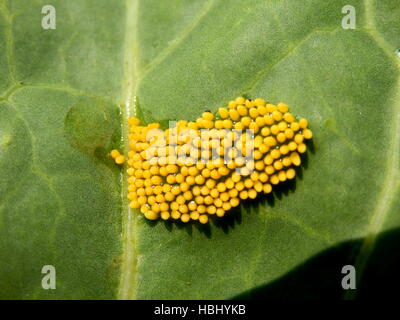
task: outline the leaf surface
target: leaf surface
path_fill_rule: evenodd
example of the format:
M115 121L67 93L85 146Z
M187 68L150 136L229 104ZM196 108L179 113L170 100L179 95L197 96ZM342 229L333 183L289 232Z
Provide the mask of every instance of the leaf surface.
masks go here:
M4 1L0 2L0 231L0 297L23 299L45 298L196 299L221 299L239 297L321 297L350 298L369 296L368 288L379 283L379 276L394 270L399 263L391 254L398 244L400 177L400 58L395 52L400 46L398 18L400 7L396 0L352 1L358 17L356 30L344 30L341 25L345 0L269 1L244 0L238 1L129 0L125 1L88 0L82 1ZM276 190L273 196L258 198L227 217L204 226L147 221L127 206L124 173L109 160L108 152L115 147L122 148L120 136L126 136L126 117L135 114L146 122L197 118L204 109L215 111L239 94L264 98L276 103L282 101L288 103L293 113L307 118L314 133L313 147L296 182ZM340 289L341 267L346 264L356 265L360 290L350 293ZM41 8L49 3L57 9L57 30L43 30ZM41 286L43 265L54 265L57 271L57 290L44 290ZM384 268L379 259L389 261Z

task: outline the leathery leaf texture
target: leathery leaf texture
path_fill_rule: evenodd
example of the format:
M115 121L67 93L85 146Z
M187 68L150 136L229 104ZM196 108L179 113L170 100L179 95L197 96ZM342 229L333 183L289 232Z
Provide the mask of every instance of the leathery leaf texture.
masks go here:
M400 6L397 0L355 0L350 3L356 10L356 29L342 29L343 6L350 4L348 0L239 0L145 0L110 1L106 0L0 0L0 297L22 299L175 299L276 298L359 298L390 294L378 288L388 282L399 285L400 205L400 57L395 53L400 46ZM307 118L314 133L313 147L297 180L280 188L270 195L245 204L230 215L208 225L150 222L128 208L126 197L126 175L108 156L112 148L122 149L121 135L126 137L126 117L136 115L146 122L197 118L205 110L215 111L230 100L241 95L287 103L294 114ZM355 265L358 289L347 291L341 288L342 266ZM41 24L43 5L53 5L56 10L56 30L43 30ZM56 270L56 290L42 289L43 265L53 265Z

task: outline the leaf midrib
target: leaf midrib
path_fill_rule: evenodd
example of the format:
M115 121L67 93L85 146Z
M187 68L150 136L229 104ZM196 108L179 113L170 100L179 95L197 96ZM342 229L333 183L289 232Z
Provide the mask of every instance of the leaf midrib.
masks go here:
M136 115L135 98L135 84L137 80L137 65L136 60L138 59L137 34L137 28L138 0L126 0L125 37L124 68L125 72L122 84L122 98L121 113L122 125L121 146L126 148L128 139L127 132L128 132L127 123L128 117ZM137 248L137 216L134 211L130 207L127 198L127 186L126 167L121 171L121 192L122 212L123 216L122 221L122 228L123 256L120 273L121 272L119 287L116 298L125 300L136 298L137 276L137 257L138 253Z

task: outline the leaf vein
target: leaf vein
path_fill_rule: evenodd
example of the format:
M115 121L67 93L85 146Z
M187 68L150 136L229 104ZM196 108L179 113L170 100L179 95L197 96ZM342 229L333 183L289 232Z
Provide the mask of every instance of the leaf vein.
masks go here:
M275 61L272 63L268 64L264 67L257 73L255 77L251 78L252 80L247 83L245 87L240 90L241 92L250 91L263 79L268 72L272 70L278 65L292 54L304 43L317 33L324 32L334 32L339 28L321 28L312 30L309 34L302 39L298 41L293 45Z
M361 279L369 258L373 252L378 234L382 227L396 195L398 181L400 178L399 166L400 162L400 80L399 78L393 96L393 113L388 151L387 164L386 173L384 177L382 189L377 200L377 204L372 214L371 219L366 231L366 236L361 246L360 251L356 259L355 265L358 280ZM366 13L367 27L372 38L380 48L384 51L387 56L393 60L398 70L400 67L400 62L395 60L395 54L391 52L390 46L381 34L376 30L375 19L372 13L373 7L373 0L365 0L364 3ZM345 297L353 299L357 296L354 290L350 290Z
M146 77L153 69L159 65L172 53L179 47L183 40L187 38L195 28L199 25L202 20L209 12L215 0L208 0L200 11L200 12L196 17L183 31L174 41L171 45L167 47L162 51L151 61L147 65L141 73L139 78L138 83Z

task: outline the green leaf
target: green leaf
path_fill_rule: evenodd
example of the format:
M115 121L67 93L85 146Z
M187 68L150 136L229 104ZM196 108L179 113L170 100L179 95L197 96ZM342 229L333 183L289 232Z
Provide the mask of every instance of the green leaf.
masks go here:
M379 289L388 282L399 283L398 262L400 215L400 58L395 52L400 46L399 5L397 0L358 0L351 3L356 8L357 26L355 30L342 28L344 0L268 1L251 0L231 1L214 0L122 1L0 0L0 297L23 299L115 298L130 299L319 298L356 298L390 294ZM307 118L314 133L313 147L296 182L277 189L272 196L243 204L239 210L206 226L148 221L135 211L129 210L125 199L126 175L109 159L108 152L114 148L122 148L120 136L126 136L126 116L136 114L146 122L196 118L206 108L214 111L240 94L289 104L293 113ZM358 279L357 290L346 291L341 288L342 266L355 265ZM54 5L57 15L56 30L43 30L41 24L43 5ZM43 290L41 269L45 264L56 267L56 290Z

